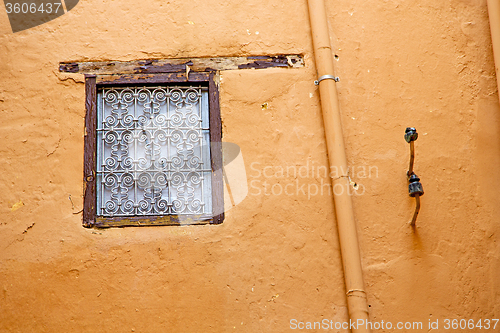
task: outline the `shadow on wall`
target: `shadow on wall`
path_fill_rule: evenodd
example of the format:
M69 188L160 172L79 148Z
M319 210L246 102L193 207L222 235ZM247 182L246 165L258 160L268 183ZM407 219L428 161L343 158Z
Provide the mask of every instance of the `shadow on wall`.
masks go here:
M79 0L32 0L29 2L20 2L17 0L4 0L5 7L9 20L12 31L14 33L35 27L53 20L63 15L72 9L78 4Z

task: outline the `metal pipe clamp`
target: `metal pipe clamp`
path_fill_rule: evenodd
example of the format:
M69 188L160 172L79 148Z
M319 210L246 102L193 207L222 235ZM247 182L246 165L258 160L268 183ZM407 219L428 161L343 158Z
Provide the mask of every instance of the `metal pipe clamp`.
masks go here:
M320 85L319 84L322 80L331 79L335 81L335 82L339 82L339 77L336 77L332 75L324 75L319 78L319 79L314 81L315 86L316 85Z

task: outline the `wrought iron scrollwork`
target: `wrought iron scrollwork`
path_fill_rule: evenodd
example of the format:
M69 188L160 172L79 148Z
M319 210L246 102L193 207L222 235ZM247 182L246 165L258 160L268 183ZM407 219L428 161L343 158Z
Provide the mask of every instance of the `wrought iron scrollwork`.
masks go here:
M108 87L100 89L98 93L97 160L97 215L102 216L133 216L211 214L211 175L208 108L208 93L204 86L166 86L162 87Z

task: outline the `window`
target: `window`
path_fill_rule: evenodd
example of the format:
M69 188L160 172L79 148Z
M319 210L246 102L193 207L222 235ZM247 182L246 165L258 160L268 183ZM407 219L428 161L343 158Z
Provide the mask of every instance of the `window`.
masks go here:
M223 221L223 202L221 130L217 88L214 79L214 74L197 72L195 78L188 81L184 76L166 74L142 76L86 76L87 111L85 145L85 177L86 183L84 209L84 226L93 227L200 224L209 223L217 224Z

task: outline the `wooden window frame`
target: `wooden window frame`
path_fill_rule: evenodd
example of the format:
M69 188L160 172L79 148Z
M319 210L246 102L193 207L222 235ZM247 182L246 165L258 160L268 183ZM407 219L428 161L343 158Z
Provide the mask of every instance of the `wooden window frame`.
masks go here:
M220 114L218 85L216 81L219 73L212 71L210 72L146 74L110 75L99 75L89 74L85 75L86 109L84 147L84 194L83 227L107 228L112 227L181 225L208 224L222 224L224 217L222 153L222 130ZM158 84L170 85L177 83L208 83L211 163L212 175L212 211L220 213L210 218L201 218L195 215L191 216L165 215L152 216L114 217L107 217L97 216L96 195L96 172L97 138L96 132L97 120L97 89L104 86L123 85Z

